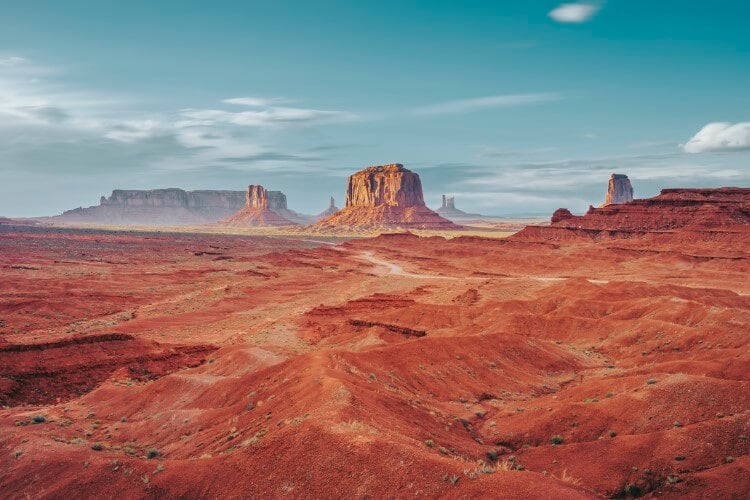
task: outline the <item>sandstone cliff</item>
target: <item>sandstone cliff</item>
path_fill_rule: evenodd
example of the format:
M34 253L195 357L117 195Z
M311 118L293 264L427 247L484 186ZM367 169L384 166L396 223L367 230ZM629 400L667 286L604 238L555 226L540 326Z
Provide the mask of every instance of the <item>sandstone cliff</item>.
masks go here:
M174 188L149 190L114 190L109 197L102 196L99 205L85 208L82 207L64 212L59 216L48 218L53 222L134 225L188 225L214 222L235 212L244 206L246 194L242 191L202 190L190 191Z
M633 189L630 181L627 175L612 173L609 179L607 192L605 198L604 206L608 205L629 203L629 202L633 201Z
M582 237L595 239L640 237L652 233L665 233L683 230L702 233L706 237L719 238L732 232L745 231L750 224L750 188L727 187L708 189L665 189L656 197L645 199L637 199L625 204L612 204L597 208L592 206L583 216L574 216L566 209L559 209L554 213L550 227L528 227L515 236L519 238L532 239L568 239Z
M455 224L439 215L425 206L420 178L417 174L405 168L400 163L377 166L370 166L348 177L346 204L344 209L317 223L316 227L324 229L354 229L405 228L450 229L459 228Z
M347 184L346 207L358 206L371 207L382 205L401 207L425 206L420 178L417 174L406 169L400 164L390 164L379 166L370 166L350 176Z

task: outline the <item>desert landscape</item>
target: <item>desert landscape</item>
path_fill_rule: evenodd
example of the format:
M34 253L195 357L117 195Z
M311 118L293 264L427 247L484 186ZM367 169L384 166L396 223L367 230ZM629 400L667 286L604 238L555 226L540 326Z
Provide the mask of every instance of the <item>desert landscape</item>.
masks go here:
M450 230L452 224L423 206L420 177L400 166L370 167L350 177L346 208L312 227L336 228L315 238L282 231L273 236L58 227L40 222L26 225L9 220L0 225L0 259L4 281L0 305L0 429L3 449L0 489L14 496L245 496L515 496L561 498L663 496L677 498L711 492L719 497L740 497L750 490L750 353L746 337L750 314L750 188L666 189L656 198L633 200L628 176L611 176L606 203L580 217L558 209L549 225L530 226L506 238L420 236L383 230L397 224ZM268 209L263 187L249 186L246 205L226 224L277 225L278 215ZM378 227L384 234L366 239L341 236L367 225ZM631 192L629 201L616 199L619 192Z
M0 499L650 499L750 499L750 63L750 3L569 0L518 2L355 1L127 2L25 0L4 4L0 21Z

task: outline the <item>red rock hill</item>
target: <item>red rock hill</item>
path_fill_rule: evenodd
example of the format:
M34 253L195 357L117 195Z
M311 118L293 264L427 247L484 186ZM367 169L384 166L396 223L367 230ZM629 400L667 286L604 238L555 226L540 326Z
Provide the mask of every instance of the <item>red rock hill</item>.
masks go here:
M527 227L514 237L521 239L566 239L582 236L597 238L608 237L630 237L654 233L672 232L678 230L703 233L711 232L714 238L719 233L747 233L750 226L750 188L725 187L709 189L665 189L656 197L645 199L636 199L629 203L608 205L598 208L591 207L584 216L575 216L566 209L558 209L553 215L550 227Z

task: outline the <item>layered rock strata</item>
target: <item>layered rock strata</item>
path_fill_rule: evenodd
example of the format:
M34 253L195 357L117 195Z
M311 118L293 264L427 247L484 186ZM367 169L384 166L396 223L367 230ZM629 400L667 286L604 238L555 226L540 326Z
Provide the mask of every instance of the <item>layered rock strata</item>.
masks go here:
M420 178L417 174L405 168L400 163L368 167L350 176L347 183L346 208L317 223L316 227L323 228L376 229L384 228L454 229L458 227L452 222L444 218L425 206Z

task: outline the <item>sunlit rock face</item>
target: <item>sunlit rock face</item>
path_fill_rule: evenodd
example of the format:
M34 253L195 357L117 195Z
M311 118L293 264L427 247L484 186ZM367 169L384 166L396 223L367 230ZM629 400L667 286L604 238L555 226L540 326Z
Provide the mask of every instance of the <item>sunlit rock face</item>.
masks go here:
M350 176L348 181L346 202L345 207L355 206L372 207L382 205L404 207L425 206L420 178L417 174L405 168L400 164L389 164L378 166L370 166Z

